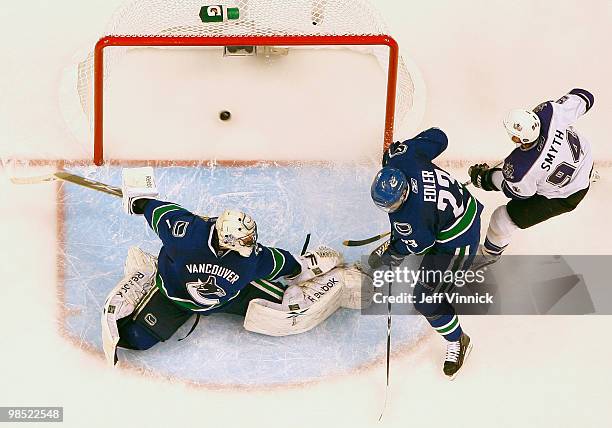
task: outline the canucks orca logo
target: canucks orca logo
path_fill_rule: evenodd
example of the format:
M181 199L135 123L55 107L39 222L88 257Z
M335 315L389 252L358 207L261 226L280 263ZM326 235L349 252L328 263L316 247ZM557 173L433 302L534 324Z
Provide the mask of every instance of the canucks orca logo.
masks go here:
M197 303L204 305L214 305L220 303L219 299L214 297L222 297L226 295L226 293L222 288L217 285L215 276L210 275L204 283L198 277L198 281L186 283L186 287L189 294Z
M187 231L187 228L189 224L189 222L183 221L177 221L172 228L172 234L174 237L181 238L185 236Z
M402 235L410 235L412 232L412 226L408 223L402 223L394 222L394 227L397 232Z
M389 149L389 158L392 158L399 155L406 153L407 149L408 148L406 144L402 143L397 143L392 144Z

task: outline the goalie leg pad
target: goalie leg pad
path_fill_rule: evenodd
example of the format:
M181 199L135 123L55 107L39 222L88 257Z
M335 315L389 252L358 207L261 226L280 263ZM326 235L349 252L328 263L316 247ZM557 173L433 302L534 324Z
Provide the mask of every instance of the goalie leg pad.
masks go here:
M356 266L335 268L326 274L319 276L299 285L292 285L285 291L282 304L275 303L261 299L252 300L249 304L244 323L245 330L273 336L284 336L302 333L310 330L324 321L340 307L344 307L356 309L365 307L370 303L373 290L371 279ZM366 284L363 288L362 281Z
M339 276L334 274L335 270L327 274L314 279L306 284L290 286L285 292L282 304L275 303L261 299L255 299L250 302L244 322L245 330L272 336L284 336L302 333L312 329L326 319L339 308L342 295L342 287Z
M107 361L113 366L116 362L116 348L120 340L120 335L118 327L118 321L132 314L136 308L153 287L153 279L157 269L157 262L156 258L137 247L130 247L124 266L124 277L108 295L105 302L101 319L103 348Z
M154 270L138 270L126 275L109 294L105 302L101 316L103 349L108 362L113 365L117 362L116 353L116 348L120 338L117 322L133 313L136 307L153 287Z
M148 272L157 270L157 258L149 253L145 252L138 247L134 246L128 249L128 252L124 266L124 275L127 276L132 272L139 271L146 271Z

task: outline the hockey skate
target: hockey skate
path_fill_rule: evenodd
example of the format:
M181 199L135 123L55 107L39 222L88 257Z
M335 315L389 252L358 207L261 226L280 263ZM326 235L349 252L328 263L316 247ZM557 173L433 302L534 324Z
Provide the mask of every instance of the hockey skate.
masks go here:
M448 376L449 380L453 380L469 355L472 348L472 344L468 335L463 332L459 340L455 342L448 342L447 347L446 356L443 369L446 376Z

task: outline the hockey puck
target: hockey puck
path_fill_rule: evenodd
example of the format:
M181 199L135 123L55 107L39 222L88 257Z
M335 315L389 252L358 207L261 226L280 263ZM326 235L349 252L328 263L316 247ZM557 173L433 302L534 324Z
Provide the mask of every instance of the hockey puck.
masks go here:
M231 118L231 114L229 111L225 110L224 110L220 112L219 115L220 120L225 121L229 120Z

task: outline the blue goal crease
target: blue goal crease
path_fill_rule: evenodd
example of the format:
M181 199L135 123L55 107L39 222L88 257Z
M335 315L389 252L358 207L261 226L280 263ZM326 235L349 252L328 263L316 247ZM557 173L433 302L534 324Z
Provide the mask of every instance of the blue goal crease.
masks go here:
M156 169L160 198L177 203L194 212L214 216L228 208L237 208L250 214L257 221L260 241L263 245L278 246L299 254L306 235L312 233L311 249L320 243L342 250L348 263L356 261L373 246L348 248L341 245L343 240L372 236L389 228L387 218L374 206L369 196L370 182L378 167L358 165L288 167L267 165L259 167L169 167ZM341 309L316 328L304 334L284 337L269 337L245 331L240 317L223 314L206 317L186 341L177 342L190 328L189 321L169 340L146 351L121 351L119 356L133 364L164 375L188 380L200 384L243 385L272 385L320 380L332 375L352 372L385 355L386 317L361 315L358 310ZM119 199L66 183L64 187L64 229L65 242L64 269L64 306L72 309L62 323L69 334L101 351L100 311L106 296L123 276L123 265L129 247L136 245L156 255L161 244L142 217L123 214ZM394 325L394 346L401 347L415 343L425 334L425 324L417 317L401 317ZM91 178L113 185L121 183L121 167L108 167ZM75 173L85 175L85 171L74 169Z

